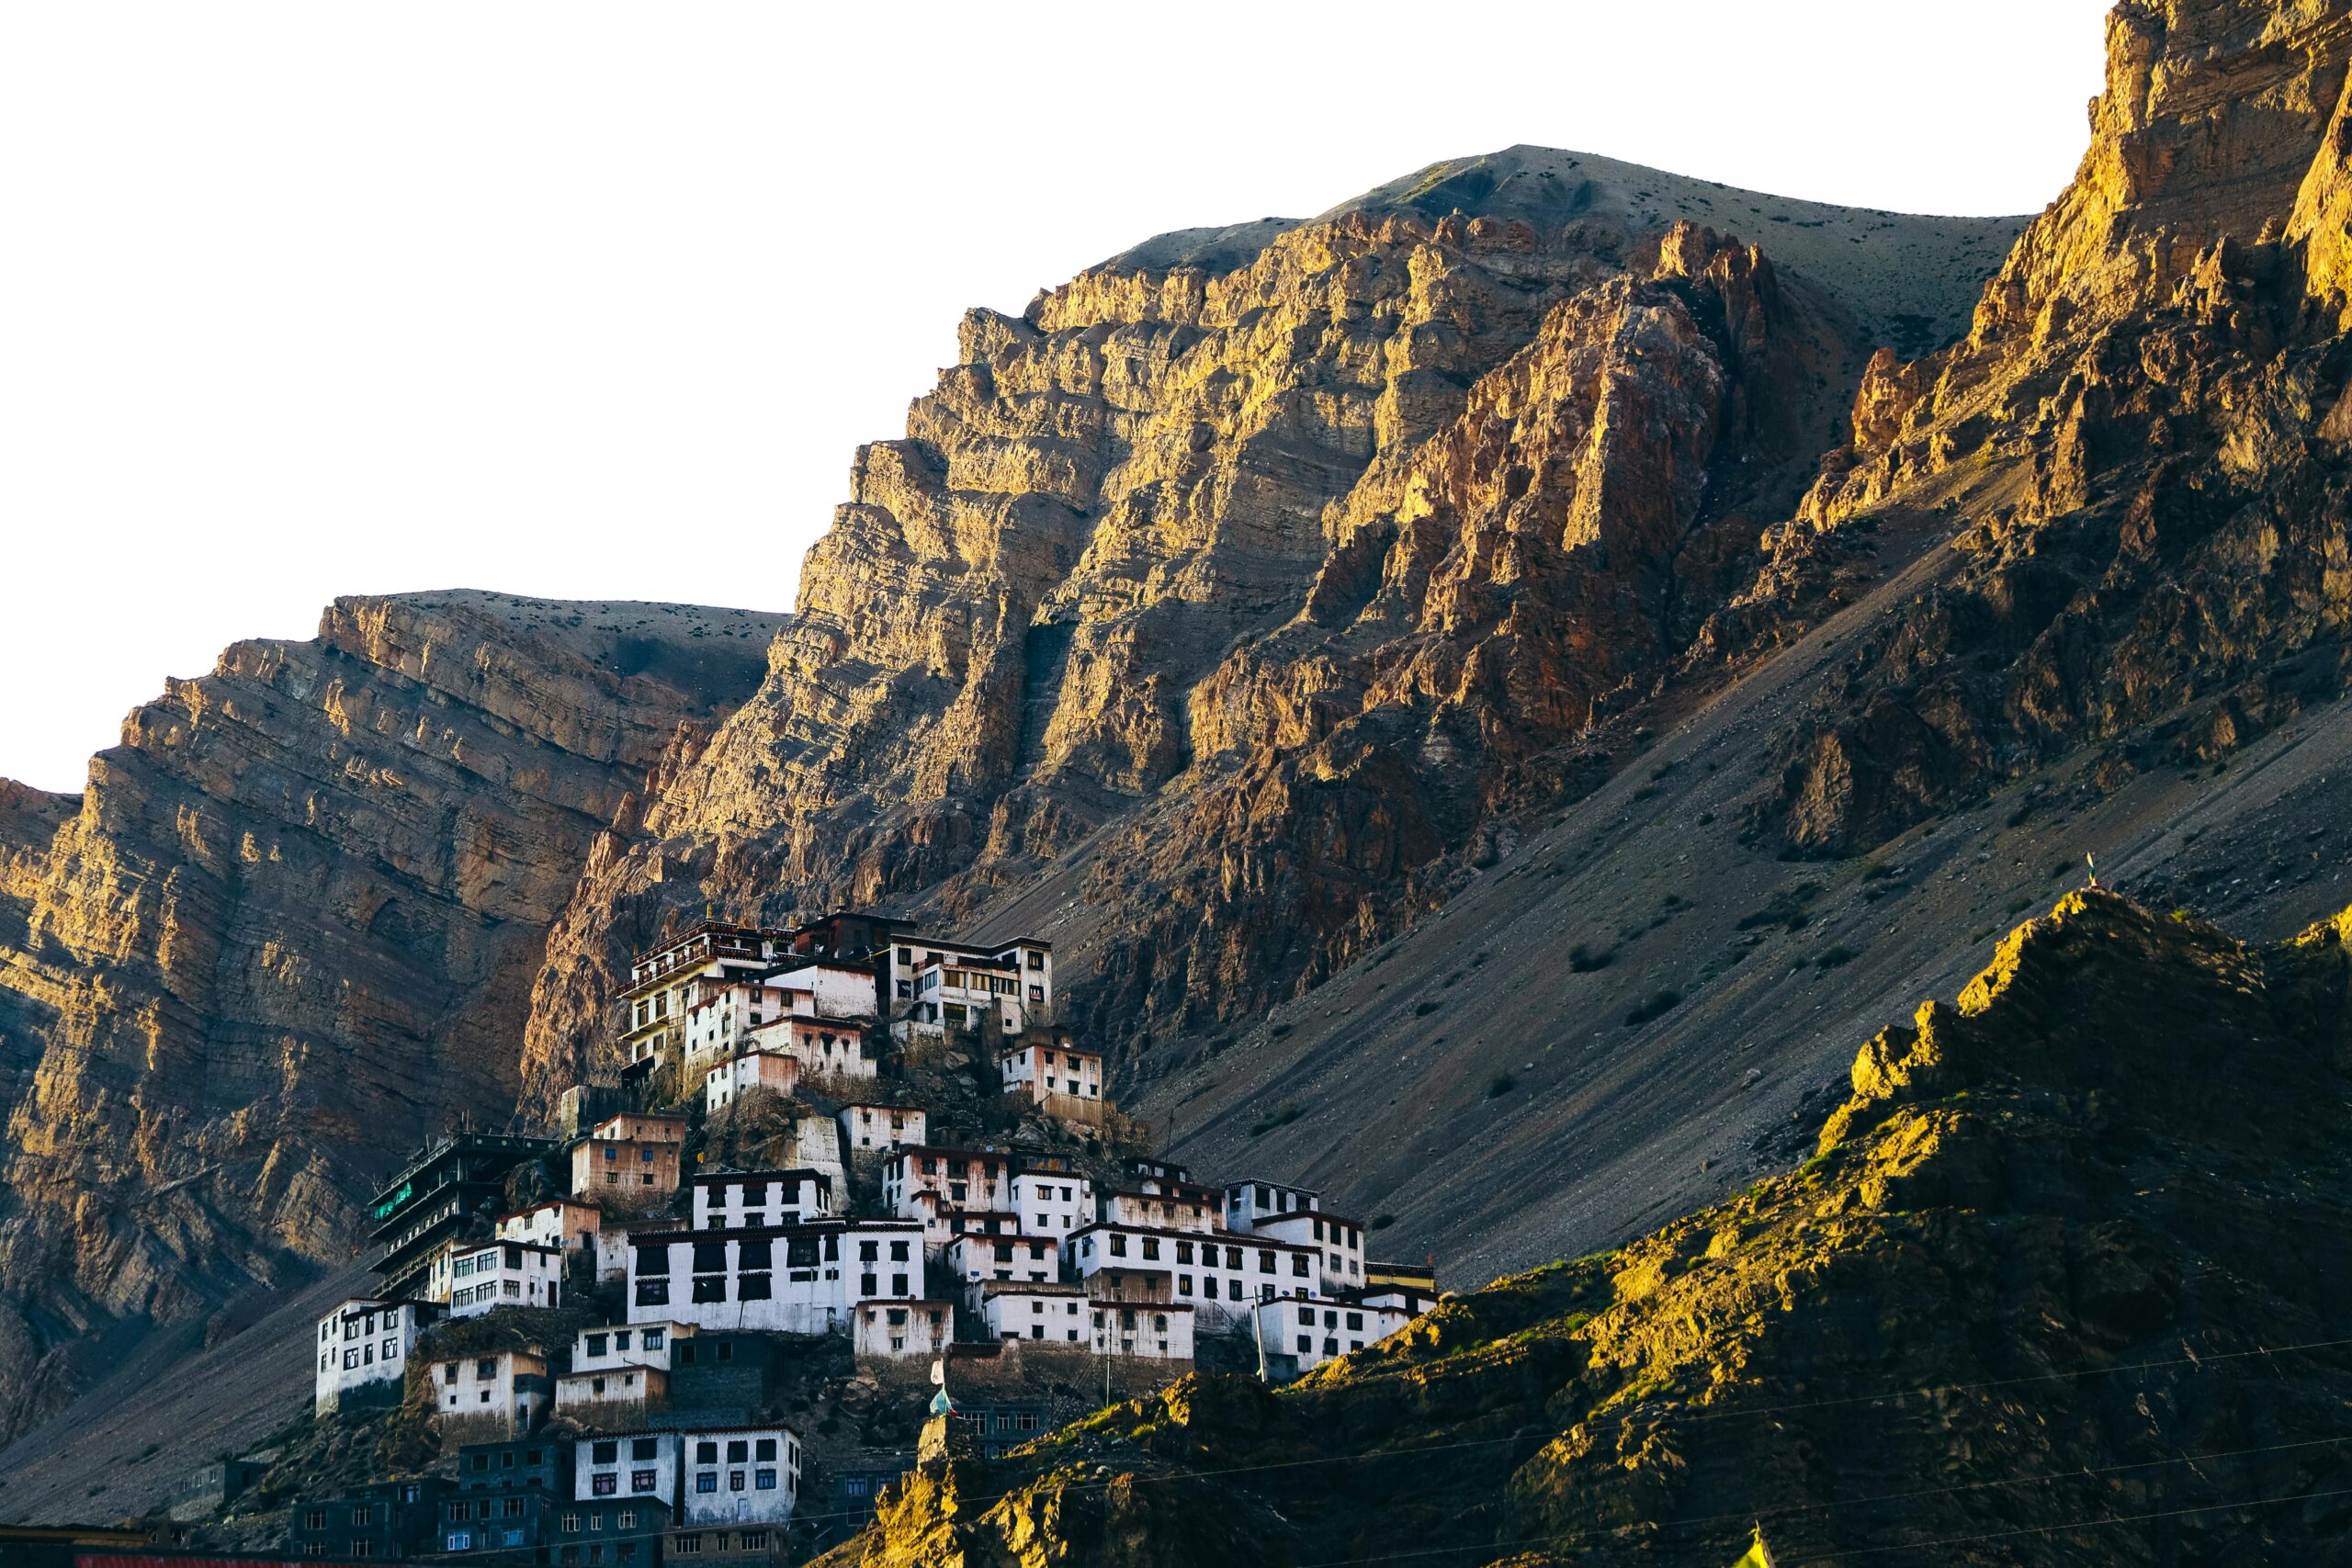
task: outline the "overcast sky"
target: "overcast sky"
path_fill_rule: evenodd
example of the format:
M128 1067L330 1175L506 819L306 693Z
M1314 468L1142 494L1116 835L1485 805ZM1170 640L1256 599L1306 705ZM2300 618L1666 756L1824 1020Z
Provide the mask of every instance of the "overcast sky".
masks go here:
M1348 4L697 5L74 3L0 8L0 774L70 791L129 709L243 637L307 637L334 595L467 585L555 596L705 600L788 609L803 549L827 525L859 441L899 434L906 405L949 359L966 305L1017 310L1036 291L1154 231L1272 215L1304 216L1431 161L1525 142L1567 147L1795 197L1907 210L1977 214L2038 210L2073 173L2102 64L2102 0L1874 0Z

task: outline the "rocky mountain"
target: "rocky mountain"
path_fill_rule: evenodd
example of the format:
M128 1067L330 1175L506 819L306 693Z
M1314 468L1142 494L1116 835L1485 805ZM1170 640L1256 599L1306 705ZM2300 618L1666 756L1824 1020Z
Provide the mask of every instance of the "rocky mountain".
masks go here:
M642 842L596 858L550 946L526 1052L531 1104L611 1066L606 1023L621 957L679 911L710 906L768 920L825 903L887 904L978 919L993 900L1059 878L1076 902L1051 920L1094 975L1081 1024L1132 1047L1216 1032L1327 975L1435 898L1442 865L1521 801L1551 798L1600 766L1580 737L1671 665L1719 603L1755 575L1757 537L1798 501L1878 344L1951 332L2015 222L1906 219L1785 201L1579 155L1523 148L1428 169L1310 220L1166 235L1039 296L1021 317L968 313L957 364L911 409L905 437L861 449L848 502L807 560L800 601L760 693L648 808Z
M0 784L0 1082L8 1126L0 1161L0 1438L21 1431L153 1325L205 1316L237 1296L300 1280L311 1263L346 1260L362 1235L355 1204L401 1153L456 1120L504 1126L518 1086L516 1044L547 928L570 896L593 839L621 824L663 758L691 745L753 688L779 616L655 604L564 603L458 592L336 601L313 641L239 643L203 678L176 682L125 720L122 745L96 757L78 799Z
M898 1483L876 1529L821 1561L831 1568L992 1568L1063 1560L1138 1568L1241 1560L1281 1565L1396 1561L1722 1567L1758 1527L1783 1564L1885 1555L1959 1564L2271 1562L2325 1559L2352 1528L2352 1471L2339 1416L2352 1388L2346 1259L2352 1258L2352 1195L2342 1157L2352 1081L2352 912L2265 947L2091 891L2015 931L1964 991L1874 1035L1803 1164L1619 1247L1510 1278L1442 1304L1392 1338L1275 1393L1245 1378L1195 1377L1034 1443L995 1465L948 1464Z

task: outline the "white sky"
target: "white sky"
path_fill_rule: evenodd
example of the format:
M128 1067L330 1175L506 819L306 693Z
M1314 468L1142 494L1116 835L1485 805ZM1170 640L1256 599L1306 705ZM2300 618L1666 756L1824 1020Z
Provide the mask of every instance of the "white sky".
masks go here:
M1564 146L1792 196L1908 210L1984 213L2038 210L2073 173L2101 71L2104 0L1726 0L1291 4L635 5L519 3L33 5L0 9L0 774L70 791L129 709L242 637L307 637L334 594L466 585L557 596L676 599L788 608L801 555L842 496L854 445L899 433L906 404L949 358L966 305L1019 310L1035 290L1156 231L1275 214L1302 217L1426 163L1521 142Z

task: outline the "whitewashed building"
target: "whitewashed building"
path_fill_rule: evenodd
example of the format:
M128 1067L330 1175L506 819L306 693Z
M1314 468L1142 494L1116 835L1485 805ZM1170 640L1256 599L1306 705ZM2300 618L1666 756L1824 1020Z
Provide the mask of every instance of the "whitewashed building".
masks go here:
M720 1525L755 1524L780 1527L789 1520L798 1498L803 1457L797 1432L786 1426L696 1427L684 1432L680 1512L671 1536L673 1548L665 1557L672 1560L683 1555L673 1549L680 1532Z
M1058 1243L1053 1238L1012 1235L964 1235L952 1239L944 1248L943 1268L962 1290L968 1308L979 1311L982 1283L994 1281L1036 1283L1057 1282L1061 1277Z
M1102 1202L1102 1218L1106 1223L1136 1227L1187 1231L1201 1234L1222 1229L1220 1210L1214 1197L1197 1190L1186 1192L1114 1191L1107 1194Z
M921 1226L903 1221L826 1221L800 1226L728 1230L688 1230L639 1235L631 1242L628 1311L632 1323L667 1320L692 1324L705 1330L737 1329L810 1335L848 1332L856 1303L877 1298L911 1299L920 1295L923 1279Z
M1001 1088L1005 1094L1031 1101L1051 1117L1091 1122L1101 1121L1104 1081L1103 1059L1099 1053L1079 1050L1063 1040L1034 1041L1017 1041L1000 1055Z
M1262 1303L1258 1308L1259 1330L1268 1353L1292 1358L1301 1373L1331 1359L1374 1345L1410 1322L1410 1314L1397 1309L1374 1306L1359 1300L1310 1297Z
M1313 1248L1319 1253L1317 1294L1335 1296L1362 1291L1367 1285L1363 1230L1358 1223L1317 1210L1296 1212L1258 1219L1251 1234Z
M1064 1257L1095 1298L1131 1301L1165 1301L1197 1304L1204 1326L1217 1328L1246 1320L1254 1303L1262 1299L1314 1294L1317 1255L1314 1250L1252 1236L1201 1235L1180 1232L1152 1231L1102 1224L1075 1232L1064 1244Z
M669 1378L678 1340L695 1336L694 1325L672 1322L650 1322L635 1325L616 1325L579 1331L572 1344L569 1371L555 1378L555 1409L572 1419L605 1424L628 1419L639 1412L658 1410L667 1406Z
M791 1056L797 1061L800 1077L867 1081L878 1076L878 1064L865 1052L864 1021L796 1015L785 1018L756 1030L749 1037L751 1049Z
M815 1169L700 1172L691 1179L691 1225L696 1230L793 1226L831 1217L834 1212L834 1183L829 1176Z
M354 1297L344 1302L319 1320L315 1348L314 1412L322 1415L337 1410L345 1400L361 1395L397 1398L422 1329L445 1315L437 1303L379 1298Z
M842 1105L838 1114L842 1147L853 1156L876 1151L888 1151L926 1143L928 1116L923 1109L852 1100Z
M1260 1219L1295 1213L1317 1211L1322 1206L1319 1191L1262 1180L1252 1180L1229 1185L1225 1188L1225 1227L1237 1233L1249 1234Z
M561 1305L562 1253L559 1248L529 1243L494 1240L457 1246L451 1254L449 1310L453 1317L468 1317L503 1306L550 1308Z
M1091 1348L1092 1340L1091 1309L1080 1286L1065 1284L1004 1283L987 1281L979 1286L978 1314L989 1335L999 1340L1022 1340L1073 1348Z
M681 1457L686 1435L675 1429L580 1438L575 1445L574 1497L582 1501L618 1497L657 1501L674 1511L679 1502Z
M1011 1204L1023 1235L1064 1236L1098 1219L1093 1186L1088 1179L1069 1171L1033 1169L1017 1172L1011 1179Z
M1129 1303L1100 1300L1089 1302L1092 1347L1096 1353L1159 1360L1190 1362L1193 1358L1194 1307L1189 1303L1163 1302Z
M683 1045L689 994L697 982L726 984L756 976L772 967L790 939L788 931L710 921L638 956L632 963L630 983L622 995L624 1047L633 1068L664 1055L675 1059Z
M854 1309L854 1353L859 1357L928 1358L943 1353L955 1337L953 1303L932 1300L891 1300L858 1302Z
M555 1198L499 1218L495 1231L499 1239L522 1242L594 1257L603 1224L602 1212L590 1204Z
M428 1384L433 1391L435 1420L443 1428L445 1444L457 1440L480 1441L526 1437L551 1408L553 1390L545 1356L534 1352L508 1350L437 1359L429 1363Z
M1000 944L972 944L900 933L884 959L884 980L888 998L892 1037L902 1043L992 1025L1007 1033L1053 1023L1055 1005L1052 946L1039 938L1017 938Z
M1012 1212L1012 1157L1000 1154L915 1145L899 1149L888 1156L883 1167L884 1207L891 1214L907 1217L915 1215L914 1197L926 1191L936 1195L943 1207Z
M765 1089L790 1098L797 1089L800 1064L796 1056L774 1050L754 1050L722 1059L711 1066L705 1074L706 1114L720 1111L752 1089Z

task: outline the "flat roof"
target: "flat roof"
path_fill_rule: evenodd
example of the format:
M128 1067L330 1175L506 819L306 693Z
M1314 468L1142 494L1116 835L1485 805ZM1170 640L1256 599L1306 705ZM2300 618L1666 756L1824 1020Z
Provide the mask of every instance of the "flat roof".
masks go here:
M844 1233L853 1230L904 1231L919 1235L922 1228L920 1221L894 1219L853 1219L834 1218L788 1225L724 1226L697 1229L689 1227L631 1233L630 1241L633 1246L657 1241L670 1242L752 1236L772 1236L801 1234Z
M1166 1227L1099 1221L1070 1231L1063 1237L1064 1241L1100 1231L1154 1236L1165 1236L1213 1246L1320 1254L1318 1247L1259 1237L1253 1234L1219 1231L1199 1232Z

